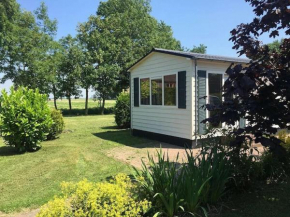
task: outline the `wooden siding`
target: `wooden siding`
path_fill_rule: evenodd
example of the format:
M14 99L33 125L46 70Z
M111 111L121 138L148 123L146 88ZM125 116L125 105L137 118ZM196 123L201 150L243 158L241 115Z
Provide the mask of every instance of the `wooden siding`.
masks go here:
M178 109L178 100L176 106L166 106L144 105L139 104L139 107L134 107L134 103L132 100L132 113L131 128L134 129L152 132L188 139L192 139L193 126L192 121L192 95L194 88L192 80L194 69L192 64L192 60L182 57L158 53L153 53L131 69L131 100L134 99L134 78L137 77L142 78L151 77L151 78L174 74L178 75L178 71L186 71L186 109Z

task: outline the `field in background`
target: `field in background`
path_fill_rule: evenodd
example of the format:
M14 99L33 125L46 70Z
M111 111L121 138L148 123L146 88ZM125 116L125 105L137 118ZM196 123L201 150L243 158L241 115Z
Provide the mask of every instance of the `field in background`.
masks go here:
M85 107L85 99L72 99L72 109L84 109ZM58 99L57 101L57 105L58 109L69 109L68 99L63 99L62 100ZM99 102L97 101L94 102L93 99L89 99L88 106L89 104L89 108L94 108L99 107ZM115 105L116 100L106 100L105 105L106 108L112 107L116 106ZM48 103L50 107L54 108L54 103L52 98Z

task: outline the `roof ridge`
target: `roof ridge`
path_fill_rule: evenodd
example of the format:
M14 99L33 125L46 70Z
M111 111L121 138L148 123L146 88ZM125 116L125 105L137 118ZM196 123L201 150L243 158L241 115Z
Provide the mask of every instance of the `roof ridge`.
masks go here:
M191 54L193 57L198 56L203 56L207 57L205 56L218 57L228 59L235 59L247 61L249 61L251 60L247 58L235 57L220 55L212 54L208 54L196 53L188 51L180 51L167 49L159 48L154 48L151 50L156 51L166 51L174 53L178 53Z

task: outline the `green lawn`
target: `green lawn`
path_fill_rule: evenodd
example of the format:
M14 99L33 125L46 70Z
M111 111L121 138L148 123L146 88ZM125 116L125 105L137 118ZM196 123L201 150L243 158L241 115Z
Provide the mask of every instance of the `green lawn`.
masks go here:
M123 145L133 146L144 142L143 139L132 137L129 131L116 129L113 115L106 115L104 116L91 116L65 117L65 131L58 140L42 142L42 149L34 153L27 153L19 155L15 154L11 148L3 145L3 141L0 142L0 169L1 173L0 178L0 211L5 212L19 211L22 208L36 208L53 198L53 195L59 193L59 185L61 181L78 181L86 178L92 181L99 181L121 172L129 173L132 168L107 156L105 152L111 148Z
M105 179L120 172L131 173L131 167L106 155L106 152L112 148L124 146L135 146L149 141L140 138L132 137L128 130L120 130L116 128L113 115L107 115L101 116L92 116L65 117L66 126L65 131L58 140L42 142L42 149L33 153L27 153L19 155L13 152L12 148L4 146L3 141L0 139L0 212L16 212L24 208L37 208L53 198L54 195L59 193L60 188L59 185L61 181L79 181L85 178L91 181L100 181ZM212 216L235 217L245 216L250 217L256 217L289 216L290 210L290 202L289 198L290 186L290 182L277 185L270 185L262 184L250 191L234 195L230 194L226 195L222 210L218 215L214 212ZM217 205L217 210L220 210L221 206Z
M72 99L72 109L84 109L85 107L85 99ZM69 109L69 107L68 100L66 99L59 100L61 99L57 100L57 105L58 109ZM95 102L91 99L89 99L88 106L89 104L89 108L99 107L99 105L98 101ZM105 106L106 108L110 107L114 107L115 103L115 100L106 100L105 102ZM54 107L54 103L53 100L54 99L50 100L48 104L49 104L50 107Z

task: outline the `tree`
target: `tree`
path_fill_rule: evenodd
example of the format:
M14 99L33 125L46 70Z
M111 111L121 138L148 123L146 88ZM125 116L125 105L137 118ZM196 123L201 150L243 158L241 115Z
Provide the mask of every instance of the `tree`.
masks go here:
M118 71L114 73L118 76L114 76L117 80L116 86L116 91L120 92L123 89L127 89L129 85L129 75L126 69L136 61L147 53L154 47L158 47L170 49L176 49L181 50L180 42L173 37L171 28L163 22L159 22L150 15L151 9L149 0L109 0L105 2L101 2L95 16L90 16L87 22L79 25L78 30L80 39L85 45L93 60L94 65L102 66L102 68L106 68L109 65L117 65Z
M20 10L19 4L14 1L6 1L0 3L1 19L1 29L5 28L4 33L0 33L1 47L0 49L1 53L0 60L1 62L0 67L0 71L4 73L4 75L1 81L4 82L10 78L16 87L22 85L34 89L39 88L42 93L49 93L47 79L48 74L45 66L43 63L47 57L53 38L56 33L57 24L56 20L50 20L47 14L47 8L44 3L36 10L34 15L30 12Z
M96 84L96 79L97 75L96 74L96 70L94 66L93 67L92 59L89 54L89 52L85 52L84 54L84 58L82 64L82 69L80 77L81 79L80 78L81 87L85 89L85 95L86 93L85 100L85 115L88 115L88 90Z
M238 129L232 132L236 136L233 145L240 146L247 138L252 140L249 134L254 135L254 141L270 148L276 155L284 153L280 145L281 141L274 136L278 129L290 129L290 84L290 70L289 66L290 52L290 41L288 38L284 39L279 48L279 52L270 49L268 45L263 45L259 40L259 36L270 33L270 37L275 37L279 35L279 31L285 31L286 36L290 34L290 13L289 9L290 3L288 0L278 0L274 1L270 0L261 1L251 0L247 0L254 8L254 12L256 16L253 21L247 24L241 24L231 31L232 36L230 39L234 44L233 48L237 50L240 55L244 54L251 59L250 63L246 66L240 65L233 65L228 68L227 73L229 77L224 84L224 96L227 100L217 107L207 105L207 109L218 111L216 115L203 122L217 123L222 122L232 126L243 117L247 118L248 123L246 127Z
M197 53L206 54L207 48L208 47L203 44L198 45L200 46L195 46L190 50L188 51L195 53Z
M96 80L95 89L99 94L100 99L101 97L101 112L102 116L104 114L105 102L109 95L113 93L116 85L117 79L117 73L119 70L117 65L109 65L105 64L97 67L97 76Z
M10 45L13 41L13 34L15 27L16 24L15 20L17 20L20 14L20 9L19 4L17 4L16 0L4 0L0 2L0 68L2 72L4 68L5 69L6 69L5 65L10 62L9 61L9 50L11 49L11 45Z
M61 64L64 57L63 56L64 52L62 47L58 42L54 41L47 57L43 63L45 67L45 71L47 72L47 79L49 92L53 94L54 101L54 105L55 109L57 109L57 105L56 100L61 97L63 96L63 94L61 90L61 85L59 82L60 72L61 68Z
M268 44L269 49L270 51L274 51L278 52L280 47L283 42L283 39L279 40L281 41L277 40L273 41L273 42Z
M71 110L72 109L71 102L71 97L74 96L78 96L82 93L79 89L80 81L80 76L82 68L83 52L77 40L70 35L68 35L60 40L60 44L61 44L63 48L63 52L61 57L60 70L58 74L58 82L60 86L59 88L63 95L67 97L69 102L69 109Z

